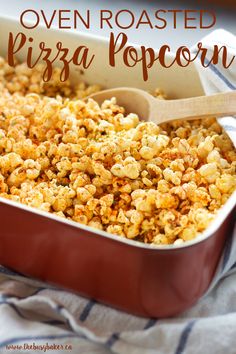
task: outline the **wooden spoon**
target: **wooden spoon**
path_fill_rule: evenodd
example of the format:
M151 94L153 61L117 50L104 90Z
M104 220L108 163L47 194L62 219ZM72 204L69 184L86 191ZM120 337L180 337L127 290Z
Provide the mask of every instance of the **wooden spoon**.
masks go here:
M100 104L104 102L107 99L114 97L117 99L117 104L125 108L126 114L131 113L136 113L141 120L152 121L157 124L179 119L184 120L202 119L215 117L217 118L236 115L236 91L235 91L207 96L196 97L184 99L170 100L163 100L155 98L145 91L134 88L122 87L101 91L90 96L92 98Z

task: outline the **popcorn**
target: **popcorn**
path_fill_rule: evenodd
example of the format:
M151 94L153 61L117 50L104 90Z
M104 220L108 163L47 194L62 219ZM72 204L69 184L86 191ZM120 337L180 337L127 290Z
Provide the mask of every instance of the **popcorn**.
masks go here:
M219 173L217 168L217 164L214 162L213 162L201 166L199 170L200 175L206 179L209 183L211 183L215 182L216 178L218 178L220 174Z
M80 99L100 89L96 86L87 86L82 82L73 88L69 82L60 83L58 68L54 69L53 80L49 83L44 83L41 78L41 64L30 71L24 63L10 69L1 57L0 79L2 84L0 88L0 197L7 198L76 222L123 237L157 245L180 245L198 236L215 218L220 207L225 203L236 187L236 152L230 140L215 119L199 120L189 122L177 121L158 126L152 122L139 121L138 116L133 113L126 115L124 108L117 105L115 97L106 101L100 106L91 99L84 101ZM160 92L156 91L157 99L164 98Z
M9 153L3 156L0 156L0 169L3 174L9 173L13 172L16 168L17 167L23 165L23 160L20 155L17 154L13 152L11 153Z
M156 208L161 209L166 209L177 208L177 207L179 203L178 197L174 195L172 195L168 193L158 193L156 197Z
M163 175L166 181L168 181L174 184L175 185L179 185L181 184L181 180L182 174L180 171L174 172L169 168L167 168L163 171Z
M196 228L192 225L190 226L189 226L183 229L183 230L180 235L179 235L182 240L185 241L189 241L193 239L197 236L197 232Z
M214 147L214 144L212 142L211 137L207 136L205 140L199 144L198 149L197 147L197 152L200 157L203 158L207 157L212 151Z
M122 164L116 163L118 164L114 164L111 169L111 171L113 175L118 177L123 178L125 175Z
M155 154L155 150L147 146L143 146L140 150L139 152L142 158L148 160L152 159L153 158Z
M217 177L216 183L216 187L222 192L220 193L226 194L230 194L235 190L236 184L235 179L235 175L233 176L229 174L222 174L218 179Z

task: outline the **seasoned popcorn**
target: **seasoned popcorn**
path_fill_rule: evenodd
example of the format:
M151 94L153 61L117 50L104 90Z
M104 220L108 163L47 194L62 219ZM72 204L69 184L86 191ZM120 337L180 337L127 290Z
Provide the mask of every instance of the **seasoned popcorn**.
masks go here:
M100 106L90 98L87 102L80 99L98 90L98 86L88 87L82 83L73 89L69 82L61 83L56 68L52 83L43 83L41 79L41 67L30 71L24 64L17 65L14 69L7 66L4 60L0 60L0 196L12 200L22 203L115 235L154 244L174 244L179 245L196 237L207 228L221 207L236 188L236 152L231 142L214 118L203 121L175 122L158 126L151 122L140 122L136 114L126 115L124 109L116 104L116 99L107 100ZM159 100L165 98L158 89L155 94Z

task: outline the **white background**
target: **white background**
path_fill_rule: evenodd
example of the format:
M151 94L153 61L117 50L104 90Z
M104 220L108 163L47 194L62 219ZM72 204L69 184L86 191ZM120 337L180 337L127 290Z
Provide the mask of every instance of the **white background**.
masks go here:
M54 9L76 9L84 14L86 9L90 9L93 17L91 23L90 33L95 33L104 36L108 36L111 30L107 29L99 30L98 14L100 9L111 9L114 13L122 9L129 9L138 15L143 9L147 10L153 19L155 11L159 9L211 9L215 11L217 15L217 22L214 28L224 28L236 34L236 7L226 9L225 6L218 7L214 5L215 1L211 0L198 0L194 1L188 0L184 1L172 0L155 0L150 1L138 0L121 0L119 1L111 0L33 0L0 0L0 14L18 18L23 10L28 9L42 9L49 13ZM191 46L211 31L209 30L190 30L183 29L183 17L180 13L177 18L178 29L172 29L172 17L170 13L168 17L169 28L162 30L155 29L151 30L145 27L141 30L133 29L126 31L130 42L140 44L157 48L162 45L168 43L173 50L181 45ZM114 29L115 33L123 30ZM84 27L78 30L85 31ZM222 0L222 4L226 3Z

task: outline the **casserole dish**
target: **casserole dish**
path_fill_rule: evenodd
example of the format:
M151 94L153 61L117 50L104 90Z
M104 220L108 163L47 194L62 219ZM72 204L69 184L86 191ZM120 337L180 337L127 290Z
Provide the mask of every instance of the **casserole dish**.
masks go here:
M234 193L221 210L220 218L216 219L208 229L198 238L181 246L173 246L159 247L128 240L69 221L4 199L0 199L0 263L23 274L73 290L83 295L138 315L156 317L171 316L184 310L193 304L206 290L213 276L227 236L233 225L235 198ZM138 66L132 69L124 68L121 62L117 62L115 68L109 67L107 60L107 41L102 39L70 32L60 32L60 40L69 48L74 49L80 44L85 44L92 50L96 57L96 61L92 67L83 73L83 80L93 84L96 77L96 83L108 88L116 86L133 86L150 90L158 86L164 89L169 97L180 97L201 94L202 92L198 77L192 66L185 69L173 67L169 70L158 67L158 77L153 69L150 73L149 82L143 83ZM36 39L33 45L37 46L37 42L44 41L52 48L59 35L59 31L50 29L50 37L47 30L43 28L38 28L30 32L30 36ZM2 19L1 24L6 32L18 33L19 29L18 22ZM7 39L2 48L2 54L6 53ZM179 88L179 83L184 79L185 86ZM24 61L24 54L22 50L20 59ZM74 81L78 78L75 70Z

